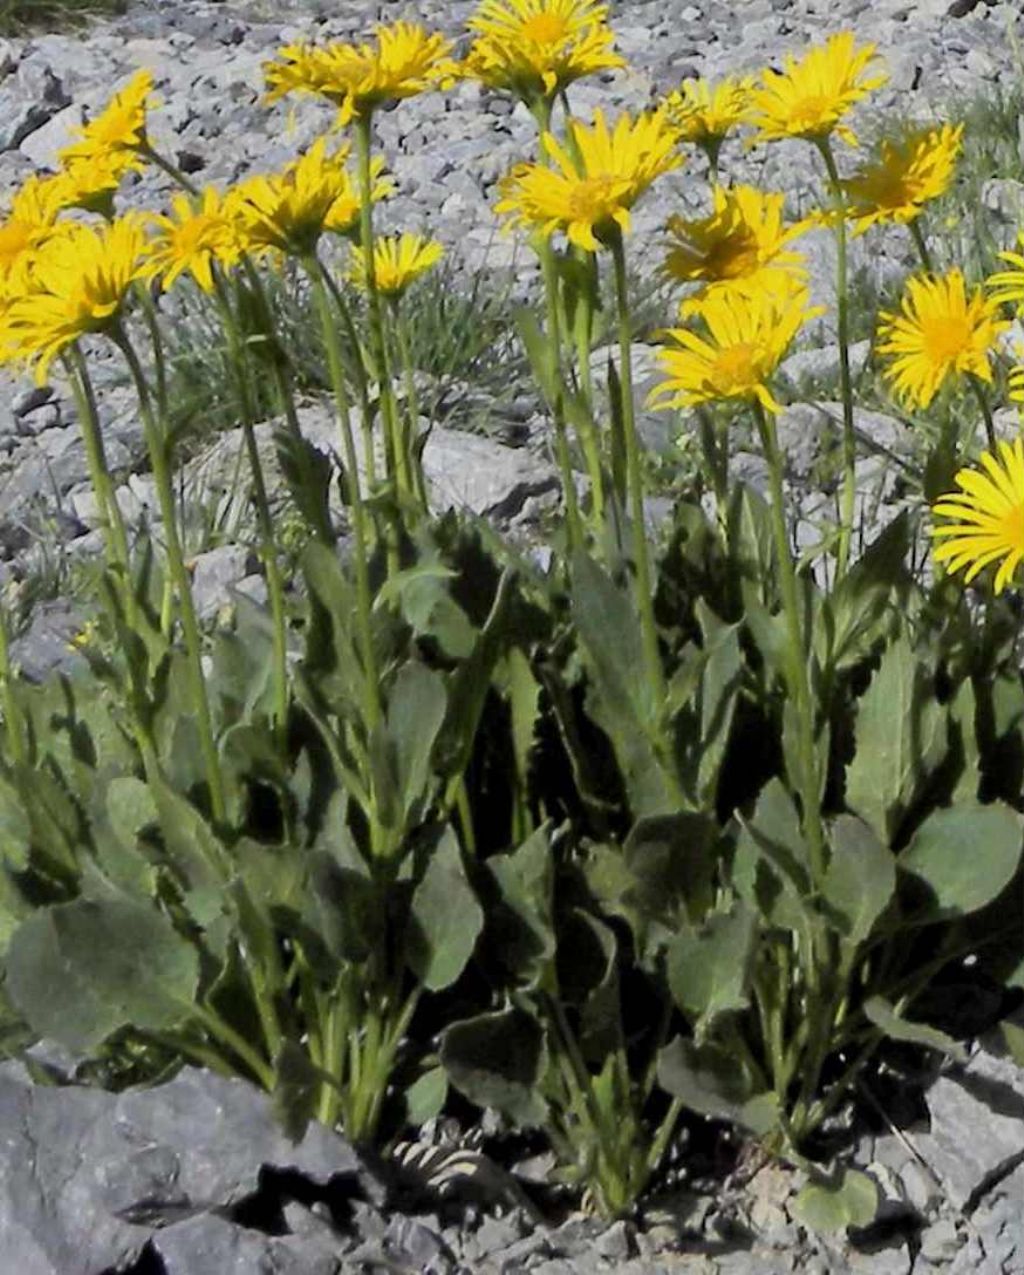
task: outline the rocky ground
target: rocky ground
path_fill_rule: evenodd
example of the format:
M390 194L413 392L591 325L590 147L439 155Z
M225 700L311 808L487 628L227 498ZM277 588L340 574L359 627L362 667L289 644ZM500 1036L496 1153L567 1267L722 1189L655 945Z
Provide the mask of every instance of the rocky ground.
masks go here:
M340 1139L313 1130L297 1150L280 1140L258 1095L190 1071L160 1091L117 1096L77 1088L39 1089L13 1064L0 1073L0 1270L27 1274L290 1272L598 1272L1024 1272L1024 1078L990 1040L966 1068L946 1071L927 1088L922 1110L859 1142L856 1159L880 1181L887 1203L881 1224L836 1246L806 1235L787 1212L794 1176L771 1167L718 1184L685 1181L642 1222L603 1228L574 1216L538 1228L518 1212L434 1201L418 1211L397 1208L388 1171L361 1161ZM289 159L329 121L332 111L301 99L290 124L288 104L261 106L261 62L290 40L362 35L375 18L413 17L457 35L473 6L465 0L418 0L417 5L251 0L152 0L76 35L42 34L0 42L0 194L54 159L72 129L136 68L152 67L163 104L151 122L152 141L198 181L224 182ZM892 77L876 109L928 117L1015 75L1013 34L1024 36L1021 5L927 0L612 0L618 46L636 69L573 90L576 108L640 106L689 75L754 69L844 27L879 44ZM533 123L525 111L470 84L447 95L415 99L380 117L380 134L400 190L381 213L386 226L425 227L456 252L465 270L512 270L525 286L534 268L512 239L497 235L492 209L497 178L532 149ZM59 555L95 552L94 511L73 405L59 377L45 391L0 370L0 581L28 580ZM434 504L464 506L516 530L536 526L557 495L538 405L528 394L503 402L489 435L437 427L425 456ZM95 368L105 435L130 519L153 518L139 422L113 362L99 361ZM873 525L896 506L904 428L884 412L860 412L864 485L882 492ZM821 422L839 412L827 396L788 408L781 430L809 537L815 514L811 483ZM817 178L811 149L793 144L725 156L732 170L805 200ZM66 640L82 621L73 604L58 595L40 603L17 656L30 676L68 659ZM228 543L198 557L195 580L202 610L213 613L236 586L259 597L262 585L245 544ZM637 213L631 251L639 273L652 257L651 237L670 211L698 204L705 187L697 164L658 185ZM226 490L238 439L228 433L189 461L190 489L213 499ZM834 374L835 352L822 328L789 366L792 382ZM882 280L907 268L907 244L894 235L860 258ZM169 187L155 170L128 191L127 202L158 208ZM827 240L810 241L816 293L828 297L832 267ZM305 430L330 447L330 420L321 403L303 408ZM645 418L645 434L654 447L665 445L665 418ZM651 375L651 351L637 349L640 388ZM757 481L757 457L737 461Z

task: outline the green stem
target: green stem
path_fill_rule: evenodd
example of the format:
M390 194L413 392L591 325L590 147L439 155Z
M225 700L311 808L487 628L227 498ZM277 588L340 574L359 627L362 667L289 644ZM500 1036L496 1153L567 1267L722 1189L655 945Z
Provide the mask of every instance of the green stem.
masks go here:
M216 823L222 823L226 814L225 787L217 748L202 662L201 637L177 526L174 495L165 441L152 411L150 392L136 354L123 328L119 324L112 332L112 337L124 355L135 383L146 442L163 523L169 571L177 593L185 640L186 653L201 749L208 783L211 812Z
M412 493L420 509L425 512L428 508L425 481L421 465L417 464L413 455L419 427L419 402L415 384L415 368L412 360L407 321L400 299L396 297L393 303L393 316L403 371L407 418L406 444L409 449L408 464L413 489Z
M765 411L761 403L754 399L756 421L769 473L772 525L787 634L787 683L797 717L799 774L796 778L803 808L804 831L807 838L814 887L820 888L825 869L823 832L820 805L820 790L815 743L814 713L807 670L807 658L795 570L786 527L781 460L774 421Z
M664 704L666 689L658 642L644 512L640 447L636 426L631 352L632 334L629 310L625 250L621 233L617 228L610 241L614 266L618 327L624 444L632 526L638 609L642 628L646 672L657 704Z
M569 553L584 544L575 483L570 459L564 409L564 374L561 351L562 342L558 300L558 287L552 248L549 239L544 239L537 248L540 259L545 289L548 336L555 361L555 399L551 406L553 420L555 454L561 478L566 506L566 527Z
M147 145L139 148L139 153L145 158L152 162L169 176L185 191L192 196L197 198L200 194L200 190L182 171L158 152Z
M341 353L320 266L315 254L311 254L302 261L311 281L315 308L318 314L338 410L345 475L354 543L352 557L356 583L357 616L363 660L364 702L362 707L368 732L372 732L382 719L378 666L372 628L372 598L370 589L366 515L359 484L355 443L351 426Z
M255 410L249 391L246 357L240 334L221 279L218 275L215 279L216 293L229 344L231 362L235 373L242 416L243 437L253 484L253 494L260 532L261 552L266 576L273 631L273 671L275 691L275 733L282 748L285 741L289 702L287 667L287 622L283 583L264 473L254 429Z
M836 574L836 584L846 573L849 561L856 493L856 447L852 382L849 353L849 309L846 218L846 200L829 139L823 136L817 144L827 170L836 216L834 220L837 252L837 321L840 362L840 377L843 406L843 460L844 474L841 498L839 538Z
M368 377L363 350L351 311L340 287L325 268L323 275L341 319L346 336L352 349L356 388L359 399L363 442L365 472L368 489L372 490L376 483L376 461L373 439L373 415L370 398Z
M226 1022L215 1012L201 1004L195 1004L190 1007L192 1015L213 1038L236 1054L245 1064L262 1087L268 1092L272 1092L275 1086L275 1078L273 1068L255 1051L244 1037Z
M0 607L0 679L2 686L4 713L4 725L11 757L18 766L24 765L27 760L27 753L21 711L15 696L13 668L10 657L9 638L6 612L5 608Z

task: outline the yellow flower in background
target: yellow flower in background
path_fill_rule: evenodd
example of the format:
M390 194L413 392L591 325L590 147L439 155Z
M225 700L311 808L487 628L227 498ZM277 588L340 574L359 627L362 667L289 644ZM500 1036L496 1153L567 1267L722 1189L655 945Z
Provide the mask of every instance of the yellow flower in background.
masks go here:
M501 198L495 209L514 223L547 236L562 230L571 242L593 253L615 233L629 231L629 211L656 177L681 165L682 159L675 147L675 134L663 111L641 114L635 121L624 112L609 131L603 113L596 109L591 127L573 118L568 124L582 165L578 169L570 150L549 133L542 135L541 145L554 166L536 163L520 164L500 182Z
M682 302L681 314L696 312L708 298L722 291L747 293L788 286L790 280L802 281L806 276L803 254L787 249L787 245L809 227L806 221L786 225L783 218L785 196L740 185L728 188L717 186L712 189L713 211L708 217L694 219L672 216L667 223L668 249L662 269L664 274L679 282L705 284L698 295Z
M213 267L215 263L229 269L236 265L242 252L235 219L230 206L215 188L207 186L198 202L183 194L173 196L170 215L154 215L151 219L158 232L149 243L148 264L151 274L161 276L161 288L166 292L183 273L189 273L203 291L210 293L214 290Z
M324 222L324 231L343 236L357 235L359 231L359 220L362 203L359 191L348 170L343 169L344 183L331 206ZM370 171L371 202L375 203L394 194L396 188L393 179L385 174L386 162L382 156L371 156Z
M959 490L943 497L932 506L934 514L952 521L935 526L930 533L941 542L934 548L934 557L953 573L967 567L964 579L967 584L985 567L1002 559L994 580L994 590L997 595L1006 587L1024 556L1024 441L1019 436L1013 443L999 441L996 451L983 452L980 459L983 470L964 468L954 477Z
M153 92L153 76L151 71L143 69L137 72L125 86L115 94L107 106L96 118L77 130L78 139L58 153L62 163L103 156L116 151L138 152L147 148L146 117L150 97ZM135 155L136 167L143 167L142 160Z
M51 180L57 193L67 208L78 208L96 213L110 219L114 212L114 198L126 174L141 167L138 157L129 151L99 152L86 158L69 160Z
M226 204L244 249L274 249L301 256L313 252L337 201L352 199L352 180L344 166L350 150L346 143L331 155L326 154L326 139L321 137L299 158L278 174L253 176L234 187L228 194Z
M290 45L279 49L278 60L264 63L264 76L268 91L265 100L269 105L289 92L305 92L323 96L339 106L339 124L343 127L358 117L365 117L381 105L447 85L456 77L456 66L449 56L453 44L440 34L430 34L418 24L398 21L391 26L377 26L373 43L351 44L336 42L324 46Z
M747 120L759 131L753 142L800 138L813 141L821 140L833 133L851 145L857 145L856 135L843 121L850 108L887 80L885 73L868 74L868 68L877 57L873 43L857 48L853 32L842 32L830 37L825 45L812 48L800 59L786 55L783 73L768 69L761 73L760 82L750 90L750 112Z
M847 198L847 215L855 222L854 233L863 233L873 224L891 222L906 224L920 215L925 204L944 194L952 181L963 135L963 125L947 125L937 128L915 129L899 139L882 140L878 159L864 166L850 179L842 183Z
M575 81L594 72L625 67L625 61L612 50L614 36L607 24L607 6L594 0L484 0L466 24L476 37L460 69L460 75L475 79L492 88L513 92L529 103L541 98L549 99Z
M1011 370L1008 379L1008 398L1015 403L1024 405L1024 366L1020 366ZM1017 350L1018 356L1021 352Z
M31 287L10 301L0 321L0 346L2 357L36 364L36 383L45 384L51 360L83 335L106 331L116 321L128 290L135 280L146 277L144 218L131 212L98 229L79 222L67 222L35 252L30 271Z
M781 409L770 392L769 381L799 329L809 319L823 313L823 307L810 307L807 289L794 283L788 291L762 292L749 295L721 292L710 297L700 313L707 336L688 328L670 329L665 333L677 346L660 349L657 358L668 378L649 394L648 405L656 408L685 407L729 399L756 400L769 412L777 413Z
M899 313L880 312L878 353L893 356L884 373L903 403L926 409L947 378L971 374L989 383L993 379L989 356L1008 323L998 318L997 302L985 296L980 286L968 293L962 272L955 268L943 276L917 275L908 280Z
M992 291L993 301L1015 304L1019 308L1024 301L1024 230L1018 234L1017 246L1021 251L1005 251L998 254L998 258L1014 268L996 272L986 279L986 284Z
M7 214L0 223L0 281L7 282L18 272L24 269L33 250L52 235L58 214L66 207L60 188L54 183L54 179L33 174L29 176L13 197Z
M430 270L443 257L444 247L438 242L413 233L405 232L397 236L387 236L375 239L373 249L373 265L376 288L382 295L399 298L413 282ZM359 288L366 289L367 275L364 253L360 247L352 245L350 279Z
M665 98L665 108L682 141L694 143L709 151L715 152L727 135L745 122L750 105L749 96L754 83L753 77L742 78L727 76L715 83L702 79L689 79Z

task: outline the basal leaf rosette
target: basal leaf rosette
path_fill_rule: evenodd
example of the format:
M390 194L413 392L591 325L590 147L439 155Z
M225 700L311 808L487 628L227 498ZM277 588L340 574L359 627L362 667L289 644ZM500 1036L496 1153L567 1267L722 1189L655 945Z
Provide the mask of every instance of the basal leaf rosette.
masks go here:
M998 318L998 302L978 287L969 291L962 272L956 267L943 275L920 274L909 278L898 313L881 311L877 349L880 355L889 356L883 373L902 404L926 410L942 386L969 375L987 383L992 383L991 356L1009 323Z
M45 384L51 360L84 335L113 330L129 289L136 280L146 278L144 218L131 212L100 228L69 221L34 252L23 290L10 301L0 321L0 357L35 366L36 384Z
M667 378L651 392L647 403L654 408L688 407L731 400L754 401L773 414L782 410L770 391L770 381L796 334L806 321L823 313L823 307L810 307L808 290L793 281L786 290L764 290L748 295L732 292L720 292L710 295L699 311L704 332L688 328L669 329L665 334L674 344L660 349L656 358Z
M484 0L466 24L475 37L467 55L459 67L459 75L477 80L491 88L513 93L531 107L540 100L550 102L571 83L590 74L625 67L625 60L613 51L614 34L607 24L607 6L594 0Z
M688 219L675 215L667 223L667 250L662 269L665 276L680 283L702 285L696 294L684 300L680 308L682 316L697 312L707 299L718 293L755 293L780 287L786 291L791 281L802 283L807 275L804 255L787 247L810 227L809 219L786 225L784 218L784 196L743 185L728 187L715 186L712 191L713 209L708 217Z
M440 243L417 234L404 232L400 235L379 237L374 243L374 276L377 289L381 295L394 299L400 298L412 284L441 260L444 250ZM351 263L348 277L357 288L366 289L367 273L365 258L361 248L353 244L351 251Z
M787 54L782 72L766 68L750 92L749 123L758 131L750 144L793 138L819 142L833 134L851 145L857 145L856 135L845 120L850 109L887 80L887 74L869 69L878 56L873 43L858 47L853 32L835 33L824 45L811 48L801 59Z
M377 26L372 41L359 44L335 42L320 47L297 43L280 48L277 60L264 63L264 76L268 91L265 100L269 105L290 92L302 92L324 97L339 107L338 124L343 127L358 118L369 118L378 107L450 84L456 76L456 65L450 57L452 43L440 34L430 34L419 24L400 21L390 26Z
M932 506L933 514L946 521L932 528L931 534L938 542L934 549L934 557L954 573L965 569L964 582L969 583L987 566L999 563L993 582L994 593L999 595L1011 581L1024 555L1024 441L1019 435L1012 443L1001 439L996 449L982 452L979 468L964 468L954 476L958 491L944 496Z
M602 111L596 109L591 126L573 118L568 123L573 144L563 144L551 133L542 134L541 145L550 163L526 163L518 166L500 182L501 197L495 212L508 217L510 225L518 225L547 238L560 231L572 243L589 252L596 252L614 236L630 230L630 209L657 177L680 166L683 162L675 147L675 133L662 110L639 115L635 120L626 112L609 128Z
M952 182L962 142L963 125L947 125L937 128L912 129L899 138L882 140L877 158L863 166L842 185L846 198L846 215L854 224L854 234L862 234L873 225L889 223L908 224L921 215L925 205L944 194Z

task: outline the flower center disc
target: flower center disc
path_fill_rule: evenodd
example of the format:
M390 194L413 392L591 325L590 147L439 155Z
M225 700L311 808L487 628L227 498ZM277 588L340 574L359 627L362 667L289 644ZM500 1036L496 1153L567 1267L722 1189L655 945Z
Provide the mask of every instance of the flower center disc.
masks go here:
M566 33L567 25L565 18L557 14L546 12L542 12L533 15L524 22L521 29L522 38L540 44L553 44L563 39Z
M966 320L956 316L945 316L923 325L923 341L925 353L930 360L937 364L948 363L958 358L968 346L971 330Z
M755 349L750 343L740 343L721 350L716 357L714 368L714 378L716 387L723 396L750 388L757 380L754 367Z

